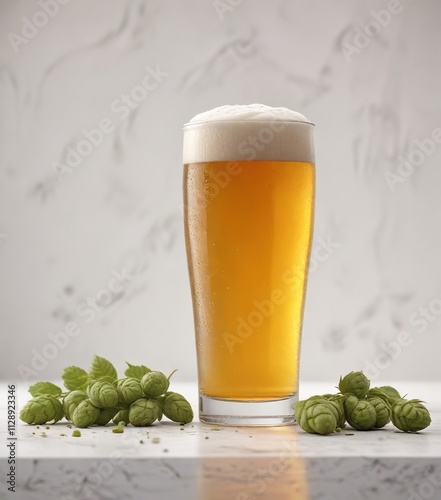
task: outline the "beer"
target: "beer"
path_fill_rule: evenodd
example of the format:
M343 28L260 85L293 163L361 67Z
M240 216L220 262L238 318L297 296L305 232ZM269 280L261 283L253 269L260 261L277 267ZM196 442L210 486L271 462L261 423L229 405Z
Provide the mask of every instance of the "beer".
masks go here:
M234 413L228 417L225 402L262 403L281 400L292 402L298 387L299 352L304 300L313 220L314 192L314 172L311 124L305 121L280 119L276 110L264 120L249 119L250 106L239 111L248 113L247 119L212 119L186 126L184 148L184 200L187 253L195 323L199 386L202 402L223 401L223 409L214 413L225 413L220 423L229 423ZM201 420L219 422L218 418L201 413ZM253 416L247 415L249 423L254 423ZM287 415L282 423L293 421Z

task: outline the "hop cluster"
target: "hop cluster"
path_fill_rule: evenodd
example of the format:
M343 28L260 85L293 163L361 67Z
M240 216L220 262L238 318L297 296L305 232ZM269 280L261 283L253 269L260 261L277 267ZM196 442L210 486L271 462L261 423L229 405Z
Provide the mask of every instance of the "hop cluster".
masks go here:
M33 397L23 408L20 413L20 419L29 424L55 423L64 417L78 427L83 428L93 425L105 425L113 420L114 424L140 426L149 426L162 419L163 415L174 422L185 424L193 421L193 411L188 401L180 394L168 391L170 384L170 379L174 372L167 377L162 372L154 371L143 365L136 366L127 363L128 367L125 371L126 378L118 379L117 372L113 365L104 358L95 355L92 360L89 372L74 366L67 367L61 374L67 392L63 392L61 388L49 382L39 382L31 386L29 391Z
M395 388L388 386L370 388L370 382L362 372L352 372L344 377L340 377L338 388L340 392L336 394L327 394L319 396L314 396L306 400L297 402L294 406L294 411L297 421L302 429L310 433L325 435L340 431L344 427L346 422L354 429L361 430L379 429L385 426L391 421L395 427L404 432L418 432L429 426L431 421L429 412L419 399L407 400L401 397L399 393Z

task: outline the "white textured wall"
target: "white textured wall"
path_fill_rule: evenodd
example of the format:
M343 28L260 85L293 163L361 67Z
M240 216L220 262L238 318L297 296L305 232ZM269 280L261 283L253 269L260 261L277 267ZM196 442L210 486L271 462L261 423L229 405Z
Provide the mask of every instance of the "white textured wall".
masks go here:
M86 365L95 352L113 359L120 370L124 361L143 362L168 372L179 367L178 375L182 380L196 377L191 305L181 220L181 125L196 113L221 104L258 102L297 109L317 124L317 204L314 249L328 241L329 250L315 250L327 258L313 266L305 312L301 375L304 379L336 379L343 371L365 367L368 360L384 361L383 379L440 378L441 251L440 209L441 145L427 142L428 154L418 153L415 141L429 138L441 125L441 2L339 0L74 1L59 6L59 12L34 33L28 29L22 37L23 16L30 19L42 9L36 1L4 0L0 4L0 377L17 377L17 365L30 366L36 350L50 355L48 334L62 331L70 320L82 329L37 377L56 377L66 364ZM82 130L96 128L102 121L112 131L70 173L55 175L54 162L66 163L66 147L77 147L84 138ZM132 277L122 290L107 295L111 303L94 315L85 312L84 302L108 286L112 274L125 268ZM131 93L147 74L146 67L164 72L128 116L116 100ZM371 11L394 10L393 14L382 13L384 27L363 40L357 31L375 18ZM397 173L400 157L422 163L388 187L385 172ZM407 341L394 361L376 358L388 342ZM431 305L433 311L422 321L419 309ZM36 23L44 24L44 15L36 15Z

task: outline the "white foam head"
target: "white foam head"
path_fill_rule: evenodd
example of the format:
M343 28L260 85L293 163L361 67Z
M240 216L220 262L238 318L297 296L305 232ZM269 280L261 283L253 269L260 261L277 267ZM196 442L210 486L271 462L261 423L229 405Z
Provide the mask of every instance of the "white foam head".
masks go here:
M222 161L255 160L314 162L314 149L312 133L313 125L302 114L283 107L275 108L260 104L249 105L229 105L218 107L195 116L184 127L184 148L183 155L185 164L192 163Z

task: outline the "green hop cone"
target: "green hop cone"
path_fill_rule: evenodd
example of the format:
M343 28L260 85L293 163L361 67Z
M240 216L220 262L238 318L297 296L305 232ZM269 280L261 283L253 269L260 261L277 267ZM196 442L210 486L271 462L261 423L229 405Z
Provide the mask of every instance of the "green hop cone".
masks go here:
M79 390L75 390L68 393L64 399L63 404L64 413L67 420L72 420L72 414L76 407L83 401L87 398L87 394L83 391Z
M357 430L368 430L373 428L377 419L377 414L373 405L365 400L359 400L355 395L347 395L344 402L345 416L347 421L350 426Z
M183 424L190 423L193 419L194 415L190 403L181 395L177 393L173 392L168 392L164 397L162 403L162 410L164 415L169 419L175 422Z
M390 386L382 386L378 388L378 389L382 391L386 396L391 404L393 404L396 400L401 399L401 396L398 391L394 388Z
M105 409L100 409L99 417L98 418L95 423L96 425L103 426L110 422L115 416L118 412L118 408L107 408Z
M345 378L340 377L338 388L343 395L349 394L353 394L359 399L363 399L367 395L370 386L370 382L364 374L360 371L361 372L351 372L344 377Z
M90 401L91 400L86 399L79 404L75 409L72 414L72 421L74 425L81 428L85 428L95 424L98 419L100 415L100 409L94 406Z
M367 396L366 397L368 398L373 397L377 397L383 400L385 403L390 405L390 403L389 399L386 395L380 388L376 387L369 389Z
M382 399L385 403L391 406L399 399L402 397L397 397L398 392L394 388L387 386L381 387L375 387L370 389L368 393L367 397L378 397Z
M337 427L341 429L343 429L345 426L344 402L344 396L343 396L339 394L326 394L322 396L321 397L329 401L331 401L337 404L338 408L338 414Z
M390 418L391 410L389 405L387 401L378 396L373 396L368 394L366 399L374 408L376 412L376 419L375 423L373 427L376 428L382 428L390 422Z
M136 401L130 406L129 415L129 420L132 425L137 426L150 426L157 420L158 416L158 401L152 400L145 398L141 398Z
M425 406L421 404L422 401L415 399L410 400L400 399L393 404L391 412L391 419L394 426L405 432L417 432L422 430L429 426L431 422L431 418L429 412Z
M120 409L113 418L112 420L115 425L117 425L122 421L126 425L130 424L129 415L129 409Z
M123 402L124 404L131 405L135 401L145 396L140 382L140 381L135 378L130 377L123 379L119 380L117 386L117 390L120 402Z
M100 408L116 408L118 404L118 393L115 387L109 381L105 380L97 380L88 390L88 395L91 402L95 407Z
M325 435L340 431L338 424L340 409L339 404L323 398L319 396L315 396L306 400L298 401L294 406L294 411L296 419L301 428L307 432L316 434Z
M30 399L20 412L19 418L26 423L37 425L44 424L53 421L54 423L62 419L64 415L63 407L58 399L51 395L40 395Z
M156 371L151 371L143 376L140 383L145 396L154 398L159 396L165 393L168 389L170 384L169 380L162 372Z

